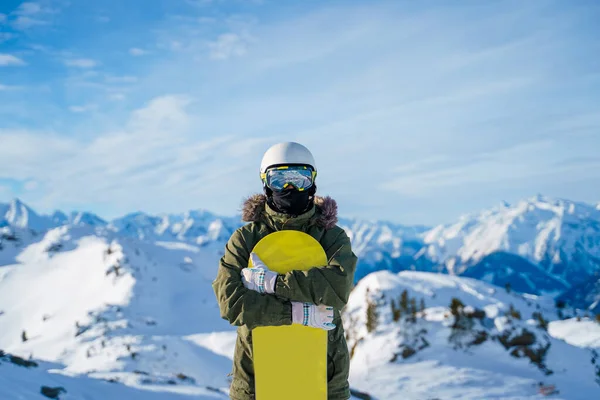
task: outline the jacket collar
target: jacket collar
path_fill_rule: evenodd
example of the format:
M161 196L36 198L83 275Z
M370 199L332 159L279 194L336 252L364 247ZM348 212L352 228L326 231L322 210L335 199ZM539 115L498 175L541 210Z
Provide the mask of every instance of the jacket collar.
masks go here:
M276 212L268 206L266 194L258 194L248 197L244 202L242 210L242 220L245 222L256 222L260 221L268 223L273 221L276 229L285 226L302 226L306 224L314 224L327 230L333 228L338 223L337 210L337 203L332 198L315 196L314 201L315 206L305 213L295 217L292 217L286 214Z

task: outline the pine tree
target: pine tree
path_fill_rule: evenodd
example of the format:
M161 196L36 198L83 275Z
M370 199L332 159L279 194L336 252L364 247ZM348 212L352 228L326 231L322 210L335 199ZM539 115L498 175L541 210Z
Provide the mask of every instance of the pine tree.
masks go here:
M366 327L368 332L370 333L375 331L377 327L378 321L378 315L377 304L371 300L367 300L366 323Z
M393 321L397 322L398 321L400 320L401 316L401 312L400 308L396 305L396 303L393 298L391 301L391 306Z
M414 324L416 321L416 314L418 310L417 309L416 299L415 298L411 298L410 301L410 312L411 320Z
M452 327L453 330L460 329L461 327L461 322L463 315L464 303L457 298L453 298L451 299L450 310L454 318L454 321Z
M547 332L548 327L548 323L540 312L534 312L532 315L533 319L534 319L538 322L538 326L544 330L546 330Z
M28 339L27 335L25 330L23 330L21 336L22 342L26 342Z
M407 290L404 290L401 295L400 304L400 308L403 312L408 313L409 309L409 301L408 294Z
M425 308L425 303L423 298L421 298L420 303L419 310L422 314L425 311L426 307Z
M516 310L512 304L510 304L509 311L509 315L514 318L520 320L521 320L521 313L517 310Z
M450 310L453 316L457 317L461 314L463 309L464 309L464 305L460 299L456 298L452 298L450 306Z
M510 283L506 283L505 286L505 288L507 293L511 293L511 289L512 291Z

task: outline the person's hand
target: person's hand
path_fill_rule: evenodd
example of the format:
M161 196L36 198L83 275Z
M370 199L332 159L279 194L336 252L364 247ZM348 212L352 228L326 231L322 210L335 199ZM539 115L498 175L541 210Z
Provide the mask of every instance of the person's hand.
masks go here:
M315 305L310 303L292 302L292 323L323 329L328 331L334 329L336 326L332 323L334 314L333 307L322 305Z
M241 270L242 277L242 281L245 287L251 290L261 293L274 294L275 282L278 274L270 270L255 253L251 253L250 257L253 268L245 268Z

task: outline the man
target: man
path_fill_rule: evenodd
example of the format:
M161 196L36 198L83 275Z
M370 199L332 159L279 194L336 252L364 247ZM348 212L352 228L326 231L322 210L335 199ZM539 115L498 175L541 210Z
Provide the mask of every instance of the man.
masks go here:
M230 399L239 400L255 399L252 339L251 331L254 327L299 324L328 330L327 370L328 388L328 400L346 400L350 398L348 379L350 361L339 310L345 306L352 287L357 259L351 249L350 241L344 230L337 226L337 204L330 198L316 197L316 166L313 156L307 148L297 143L288 142L274 145L265 152L261 165L260 171L264 194L252 196L244 202L242 219L249 223L236 231L227 243L213 287L219 304L221 316L239 328L233 363L233 379L230 390ZM252 251L255 245L268 234L286 229L303 231L318 240L327 254L328 265L303 271L295 270L282 275L272 272ZM247 268L250 257L257 268ZM303 315L306 309L308 319Z

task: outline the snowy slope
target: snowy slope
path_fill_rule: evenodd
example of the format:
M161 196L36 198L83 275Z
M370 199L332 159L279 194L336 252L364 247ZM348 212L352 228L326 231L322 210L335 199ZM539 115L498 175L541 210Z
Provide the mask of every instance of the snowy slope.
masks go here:
M223 393L214 389L200 388L189 385L177 385L177 391L171 384L146 384L141 381L130 386L115 384L106 380L93 379L85 376L69 375L61 373L62 365L34 360L28 361L30 366L21 366L22 361L11 361L11 355L0 356L0 398L8 400L17 399L47 399L41 393L44 386L50 396L58 392L61 400L85 399L92 400L118 399L137 400L175 400L192 398L202 400L227 399L228 397Z
M500 286L510 284L514 290L525 293L561 295L563 299L578 307L591 307L596 311L600 294L596 273L600 273L600 211L593 206L564 200L554 200L538 196L512 205L506 204L480 213L462 217L457 223L433 228L403 226L379 221L365 221L341 218L339 223L347 232L353 243L353 249L359 258L355 281L374 271L381 270L414 270L446 273L476 278ZM221 217L204 210L194 210L179 214L148 215L140 212L127 215L109 222L108 229L118 236L126 236L146 241L182 242L201 246L216 245L223 246L233 231L242 224L239 217ZM0 205L0 229L21 230L21 235L45 231L44 227L56 227L66 225L103 227L108 224L98 216L88 213L72 213L68 215L59 211L48 217L38 215L19 200L14 200L9 204ZM6 251L0 254L0 265L9 264L14 255ZM11 247L1 236L0 246Z
M565 320L552 321L549 325L548 331L553 337L564 340L568 343L578 347L595 348L600 348L600 323L599 323L588 318L572 318Z
M461 217L457 223L433 228L403 226L379 221L365 221L341 218L339 223L347 232L353 243L353 249L359 258L355 281L374 271L383 270L414 270L445 273L475 278L500 286L511 285L514 290L525 293L563 295L563 299L578 307L598 307L600 295L596 273L600 273L600 210L591 205L539 196L512 205L506 204L480 213ZM65 225L108 227L115 235L135 238L146 241L182 242L198 246L223 245L235 229L242 225L239 217L222 217L203 210L193 210L185 213L152 215L138 212L107 222L91 213L72 213L68 215L59 211L48 217L40 216L18 200L13 200L10 204L0 205L0 227L24 231L43 232L45 228ZM0 253L0 265L9 263L10 255Z
M552 387L559 392L551 398L564 399L585 399L600 398L600 385L595 381L598 373L591 359L595 357L591 350L577 347L551 336L531 316L537 311L547 319L557 318L551 299L517 295L475 280L444 275L407 271L396 274L383 271L369 275L359 283L352 293L344 319L348 330L348 343L352 351L351 382L355 387L380 399L540 399L540 390L552 391ZM417 311L412 321L410 311L394 321L391 303L393 298L397 308L404 290L408 297L416 299ZM454 327L455 318L448 307L454 297L466 305L461 313L461 323ZM369 302L377 312L376 325L369 333L367 313ZM527 352L544 354L541 362L535 364L526 356ZM469 314L476 310L481 310L479 316L465 318ZM420 311L421 298L424 302L424 311ZM561 331L556 325L553 330ZM572 335L562 330L566 336Z
M368 221L340 218L339 225L346 230L353 243L353 249L359 258L359 263L356 276L356 281L371 272L383 269L398 271L408 268L413 263L413 258L422 247L423 243L420 236L427 230L423 227L410 227L378 221ZM183 241L201 245L214 242L224 245L235 229L243 225L239 217L221 217L203 210L195 210L180 214L164 214L155 216L143 213L133 213L110 222L109 228L118 233L142 239Z
M590 205L564 200L555 200L538 196L512 205L506 204L478 214L464 216L455 224L439 226L426 233L424 239L426 245L418 257L434 265L440 265L443 272L474 277L502 286L508 282L517 290L532 293L559 293L584 282L600 269L600 211Z
M226 239L240 223L236 218L222 218L204 211L192 211L184 214L154 216L138 213L107 223L90 213L59 214L48 217L55 228L38 232L31 227L40 226L29 207L22 205L28 217L10 218L0 230L0 349L22 357L43 360L38 368L24 368L0 360L0 398L4 398L2 388L29 396L39 393L40 385L64 386L68 392L60 398L158 398L178 398L177 394L193 394L201 398L226 398L236 331L220 318L211 285ZM471 279L445 275L405 271L398 274L382 271L364 277L353 291L345 318L349 345L353 350L351 385L380 399L410 398L537 398L537 381L556 385L561 392L558 398L573 399L598 396L592 349L599 339L592 321L576 327L571 320L560 321L552 298L521 295ZM347 230L361 259L361 274L380 268L395 270L415 267L424 235L422 228L410 228L379 222L341 220L340 224ZM526 329L535 334L535 350L551 344L542 367L531 364L527 358L515 358L495 337L517 338ZM452 336L452 318L447 307L455 296L469 306L485 311L485 318L476 321L471 332ZM426 309L414 323L392 321L389 299L396 298L405 290L413 297L424 300ZM366 331L366 298L377 298L379 292L385 294L376 332ZM530 318L538 311L551 321L547 334ZM518 322L505 316L511 305L524 316ZM477 345L468 344L485 330L488 339ZM409 346L418 350L415 355L402 359ZM429 346L420 350L424 338Z
M22 239L14 265L0 266L0 349L38 364L28 368L0 358L0 399L41 398L40 387L65 388L60 399L176 399L181 398L226 399L236 337L235 329L221 319L211 286L224 247L220 244L195 245L178 241L144 241L133 237L117 235L111 230L90 226L62 226L28 242Z
M220 317L211 286L222 249L209 246L200 247L178 242L151 243L132 238L114 236L110 231L99 231L94 227L63 226L49 231L42 239L25 246L16 258L18 264L1 267L0 284L0 349L13 354L64 364L64 373L83 374L96 378L117 380L131 386L150 385L168 386L171 392L205 393L207 387L220 388L225 393L231 363L230 359L194 342L187 336L224 331L229 332L233 329ZM188 378L184 380L174 378L179 374ZM167 384L174 379L177 387Z

